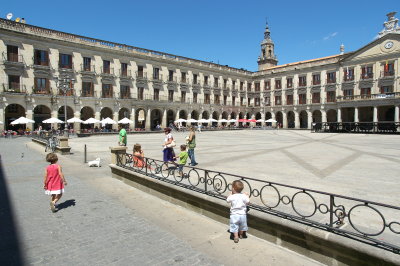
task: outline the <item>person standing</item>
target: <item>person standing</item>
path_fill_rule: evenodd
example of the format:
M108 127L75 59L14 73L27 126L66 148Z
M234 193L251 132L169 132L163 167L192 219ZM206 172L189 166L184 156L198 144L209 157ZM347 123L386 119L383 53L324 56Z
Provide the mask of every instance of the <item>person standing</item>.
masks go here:
M163 152L163 161L166 162L173 162L177 159L175 159L175 155L173 147L176 145L173 137L171 133L171 128L166 128L165 127L164 132L166 136L164 140L164 144L162 146L164 147Z
M124 127L121 124L118 126L119 130L119 145L122 146L126 146L127 144L127 133Z
M194 127L190 127L190 134L188 140L188 154L191 161L190 165L192 166L196 166L198 164L195 159L194 148L195 150L196 144L196 137Z
M49 195L51 196L50 203L50 207L52 212L57 212L56 204L61 198L64 191L64 187L67 183L64 176L62 172L61 166L57 164L58 158L55 153L49 153L46 157L46 161L50 163L50 165L46 167L44 178L44 184L45 194Z

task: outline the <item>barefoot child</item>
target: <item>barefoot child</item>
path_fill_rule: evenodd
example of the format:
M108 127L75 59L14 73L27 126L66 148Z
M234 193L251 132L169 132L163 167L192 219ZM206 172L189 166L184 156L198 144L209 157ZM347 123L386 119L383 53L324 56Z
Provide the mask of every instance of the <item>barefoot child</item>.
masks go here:
M230 232L234 234L234 242L237 243L239 242L239 237L241 238L245 236L245 234L248 229L247 225L246 206L249 202L249 197L247 193L241 193L244 187L243 183L239 180L237 180L232 183L232 192L230 196L229 195L226 202L231 203L230 216Z
M185 145L181 145L180 148L181 151L178 157L177 155L175 158L179 158L178 166L178 170L179 172L178 176L183 176L183 166L186 165L188 158L188 154L186 150L187 146Z
M62 172L60 165L56 164L58 160L57 154L52 153L48 153L45 160L51 164L46 168L44 179L44 184L45 194L51 195L50 206L52 213L57 211L55 204L59 201L62 196L62 193L64 193L64 187L67 183Z

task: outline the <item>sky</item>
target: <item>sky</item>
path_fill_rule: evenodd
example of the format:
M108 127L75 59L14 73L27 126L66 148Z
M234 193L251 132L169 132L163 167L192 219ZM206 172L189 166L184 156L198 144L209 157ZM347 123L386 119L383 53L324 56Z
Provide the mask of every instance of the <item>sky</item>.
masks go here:
M260 47L267 20L270 27L272 40L275 44L275 51L279 65L338 54L340 45L344 43L346 52L354 51L371 42L383 28L383 23L386 19L386 14L392 11L400 11L400 1L389 1L384 4L371 0L336 1L313 0L283 0L279 1L261 0L202 0L198 1L186 0L156 0L148 1L124 0L112 1L70 0L66 1L52 0L20 1L9 0L0 6L0 17L5 18L8 13L13 13L13 19L23 16L28 24L85 36L134 46L221 64L257 72L257 59L260 54ZM400 18L400 14L395 16Z

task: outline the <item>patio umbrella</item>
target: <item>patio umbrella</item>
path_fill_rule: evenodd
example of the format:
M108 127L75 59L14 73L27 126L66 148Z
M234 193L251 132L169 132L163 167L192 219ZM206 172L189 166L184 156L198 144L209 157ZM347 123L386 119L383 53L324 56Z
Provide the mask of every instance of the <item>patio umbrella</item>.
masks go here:
M21 124L34 123L36 122L32 120L24 117L21 117L17 119L12 122L11 121L11 125Z
M212 118L207 121L209 122L219 122L215 119Z
M81 119L74 117L72 118L67 120L67 123L82 123L83 121Z
M259 119L255 122L264 122L266 120L262 119Z
M257 120L253 119L249 119L248 122L257 122Z
M266 120L265 122L270 123L276 123L277 121L276 120L271 118L271 119Z
M4 123L0 121L0 124L2 124Z
M117 124L117 122L108 117L106 118L104 118L104 119L100 121L103 125L108 124Z
M238 122L237 121L236 119L231 119L227 122L234 123Z
M186 120L181 118L180 119L173 121L176 123L180 123L188 121Z
M195 123L199 121L194 119L193 119L189 119L185 122L191 123Z
M225 119L221 119L219 120L217 121L219 122L223 122L221 123L225 122L229 122L229 121Z
M125 118L122 119L117 122L120 124L132 124L133 122L133 121L125 117Z
M57 118L48 118L50 119L43 120L42 123L53 124L65 123L63 121Z
M209 121L205 119L202 119L198 120L198 123L208 123Z
M248 120L246 119L239 119L238 122L248 122Z
M89 124L100 123L100 121L94 118L90 118L86 120L82 123L86 124Z

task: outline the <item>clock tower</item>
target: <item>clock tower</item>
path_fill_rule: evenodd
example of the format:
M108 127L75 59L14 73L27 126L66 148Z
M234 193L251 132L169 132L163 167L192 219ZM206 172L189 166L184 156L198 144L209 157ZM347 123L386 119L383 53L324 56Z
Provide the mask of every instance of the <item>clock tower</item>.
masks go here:
M257 60L258 64L258 70L260 71L273 66L276 66L278 62L274 52L274 43L271 38L268 24L266 24L266 26L264 34L264 38L261 43L261 53Z

